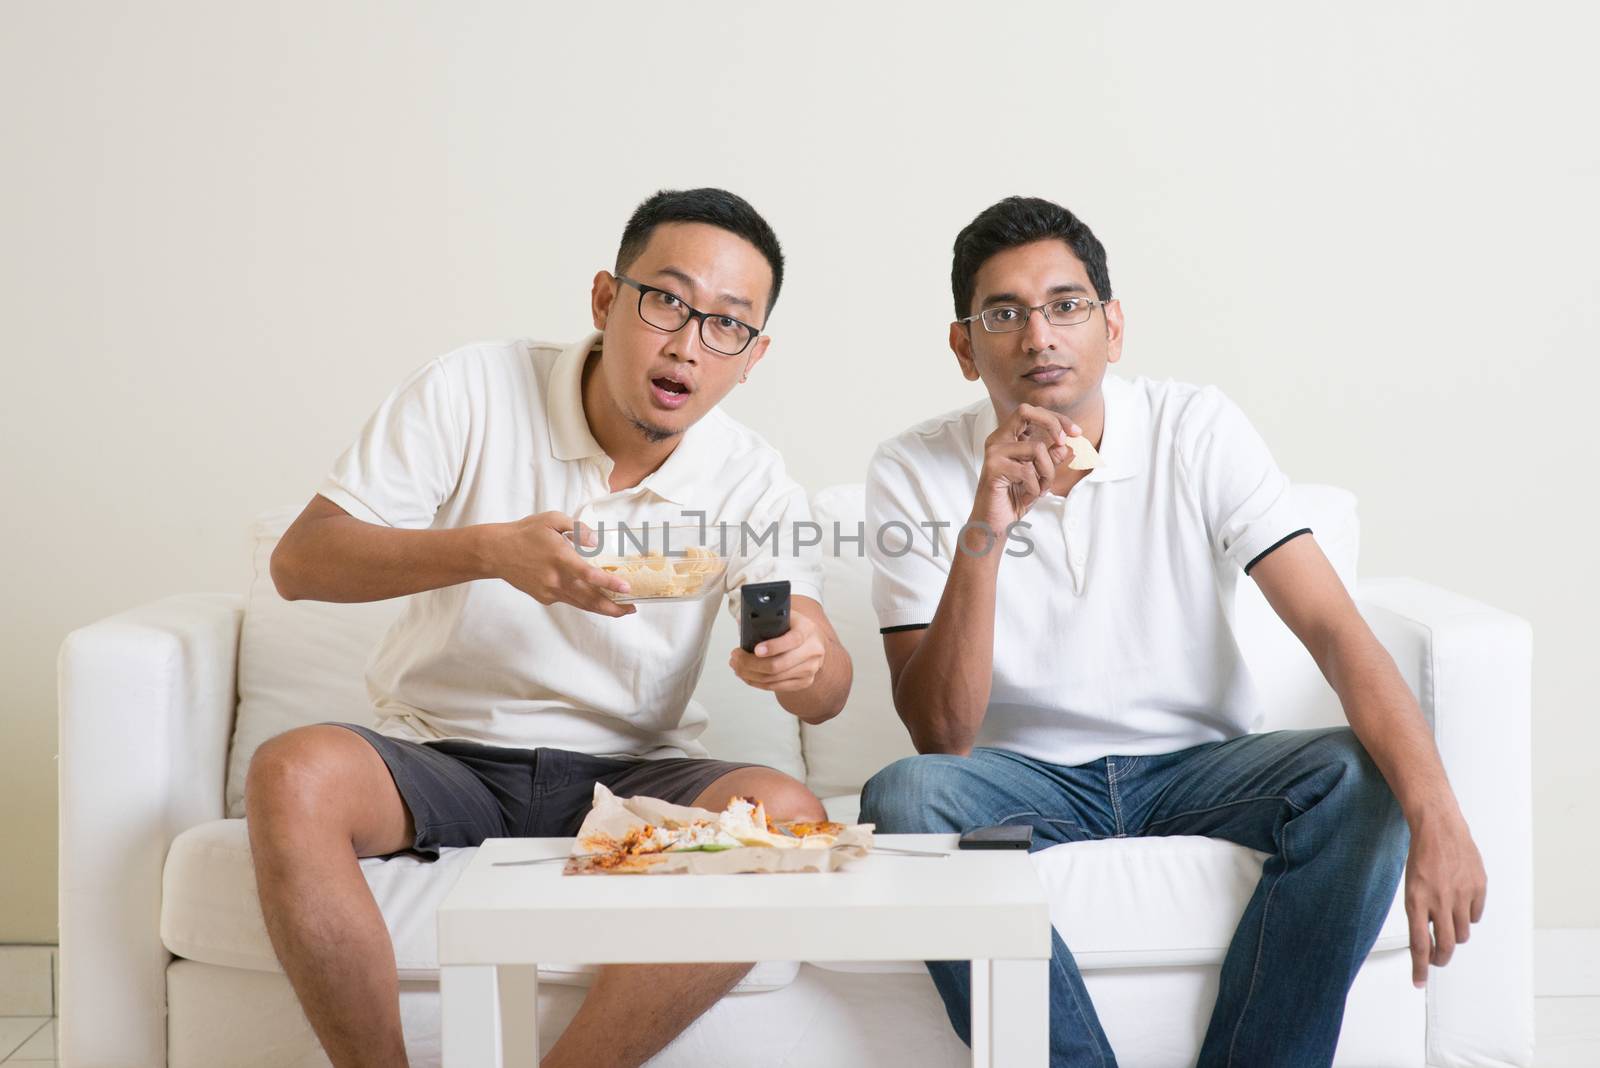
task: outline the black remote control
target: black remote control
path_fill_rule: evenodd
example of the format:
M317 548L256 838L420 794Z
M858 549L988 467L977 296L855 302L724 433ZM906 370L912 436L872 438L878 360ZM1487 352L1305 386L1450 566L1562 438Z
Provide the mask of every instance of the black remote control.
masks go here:
M747 585L742 586L742 609L740 615L740 646L746 653L753 653L757 643L781 636L789 630L790 584L787 580Z

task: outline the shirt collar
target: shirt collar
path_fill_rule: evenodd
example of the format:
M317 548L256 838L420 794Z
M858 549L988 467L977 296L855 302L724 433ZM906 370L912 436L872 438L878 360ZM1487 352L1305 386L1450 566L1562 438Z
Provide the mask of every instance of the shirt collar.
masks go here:
M551 368L547 389L547 413L551 452L557 460L575 461L598 456L608 474L613 464L593 435L583 410L582 393L583 372L590 355L599 347L601 336L597 331L562 351ZM662 465L639 483L639 487L680 505L692 503L697 488L713 470L727 459L719 445L720 410L714 408L688 429Z
M1118 481L1138 475L1144 469L1141 440L1143 424L1132 386L1124 379L1108 372L1103 379L1101 388L1104 400L1105 416L1101 442L1097 450L1101 461L1086 477L1086 481L1099 482ZM981 464L986 439L998 427L998 418L992 403L985 397L973 423L971 444L974 455Z
M1107 372L1102 382L1105 416L1101 442L1098 450L1101 462L1087 475L1087 480L1097 482L1117 481L1138 475L1143 469L1142 421L1133 388L1125 379Z
M583 372L590 354L598 347L601 335L596 331L561 352L551 368L546 393L551 452L557 460L572 461L604 454L604 450L593 436L584 413L582 398Z

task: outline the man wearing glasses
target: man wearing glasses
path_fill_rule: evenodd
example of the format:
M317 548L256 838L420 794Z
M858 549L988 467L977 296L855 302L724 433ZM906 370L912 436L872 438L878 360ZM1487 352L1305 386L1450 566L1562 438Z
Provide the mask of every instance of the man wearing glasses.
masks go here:
M954 535L887 546L872 536L874 595L898 710L920 755L894 763L865 785L862 814L883 832L959 832L995 824L1031 824L1035 847L1124 836L1197 835L1227 839L1270 854L1222 964L1219 991L1198 1061L1202 1065L1330 1065L1349 987L1378 934L1404 869L1415 983L1446 961L1482 914L1486 876L1418 706L1290 501L1288 482L1241 411L1215 389L1107 375L1121 354L1123 315L1110 287L1103 246L1079 219L1050 201L1012 197L985 210L956 237L952 278L956 310L949 341L965 378L985 384L985 400L914 427L877 450L867 480L868 525L950 522ZM1340 698L1351 727L1248 734L1260 712L1229 623L1239 576L1248 574L1310 652ZM1052 1064L1109 1065L1116 1063L1070 951L1056 933L1049 986ZM968 1041L969 971L966 962L928 962L955 1028Z
M709 760L698 740L707 716L690 702L720 598L643 607L615 603L626 582L592 565L578 547L598 525L692 520L786 530L810 518L806 497L770 447L715 406L760 363L771 339L761 334L782 284L783 258L773 230L746 201L720 189L657 193L639 206L624 230L614 270L596 273L590 300L595 333L566 348L523 341L477 344L434 360L410 376L379 408L284 537L271 562L274 581L285 598L360 602L414 595L367 665L377 729L333 723L299 728L267 741L247 775L246 810L261 904L273 946L326 1053L336 1066L406 1064L393 945L357 858L475 845L487 837L574 835L599 781L620 796L646 795L721 810L733 796L759 796L773 818L825 819L821 805L801 782L770 768ZM743 977L750 964L605 967L544 1065L635 1065L644 1062ZM729 658L733 671L802 721L820 724L843 708L852 668L821 608L817 558L774 552L731 561L724 586L731 610L743 582L789 580L793 599L789 633Z

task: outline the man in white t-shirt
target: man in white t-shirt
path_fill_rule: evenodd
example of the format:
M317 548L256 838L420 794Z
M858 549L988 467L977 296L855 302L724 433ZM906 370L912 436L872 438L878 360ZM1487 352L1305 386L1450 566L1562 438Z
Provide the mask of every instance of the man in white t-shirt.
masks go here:
M866 784L861 815L884 832L962 832L987 825L1030 824L1034 847L1131 835L1202 835L1232 840L1270 855L1222 964L1218 997L1200 1053L1200 1065L1298 1066L1331 1064L1348 988L1382 926L1404 869L1415 983L1448 960L1484 907L1485 873L1417 704L1293 506L1287 480L1242 412L1216 389L1107 375L1121 354L1123 315L1111 292L1103 246L1077 217L1050 201L1012 197L985 210L956 237L952 278L956 309L949 340L964 376L987 387L983 401L918 425L879 447L866 486L875 598L898 711L920 754L889 766ZM1262 714L1231 629L1234 588L1248 574L1315 659L1341 700L1351 727L1252 734ZM1069 949L1056 934L1051 969L1051 1063L1109 1065L1116 1063ZM968 1041L969 970L965 962L928 962L957 1032Z
M724 600L732 611L744 583L788 580L792 597L789 632L728 657L731 669L805 723L823 723L844 706L852 665L821 609L816 555L795 555L793 524L810 521L806 497L768 444L715 407L761 360L771 339L761 334L782 283L783 256L771 228L746 201L720 189L659 192L638 207L624 231L614 270L596 273L590 303L596 333L565 347L518 341L473 345L432 361L406 379L376 412L274 552L271 575L284 597L353 602L412 595L367 666L376 727L324 723L288 732L263 744L249 767L245 801L261 905L276 952L329 1058L338 1066L406 1064L393 946L357 858L475 845L487 837L574 835L596 787L721 810L736 795L760 798L773 818L826 818L805 785L772 768L710 760L698 740L707 715L689 700L702 668L714 615ZM644 1062L744 976L750 964L605 967L544 1065L635 1065ZM625 579L595 565L588 547L624 522L634 534L626 546L674 552L662 524L686 524L726 534L732 557L716 597L636 606L611 599L630 590Z

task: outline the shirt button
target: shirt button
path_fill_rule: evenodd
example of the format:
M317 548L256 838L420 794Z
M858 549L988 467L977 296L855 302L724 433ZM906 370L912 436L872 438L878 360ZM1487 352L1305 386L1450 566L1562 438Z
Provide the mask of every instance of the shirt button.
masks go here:
M1077 567L1081 568L1085 562L1085 556L1081 555L1075 555L1072 559L1073 564Z
M1079 520L1075 517L1069 519L1067 524L1068 530L1074 532L1078 530L1080 525Z

